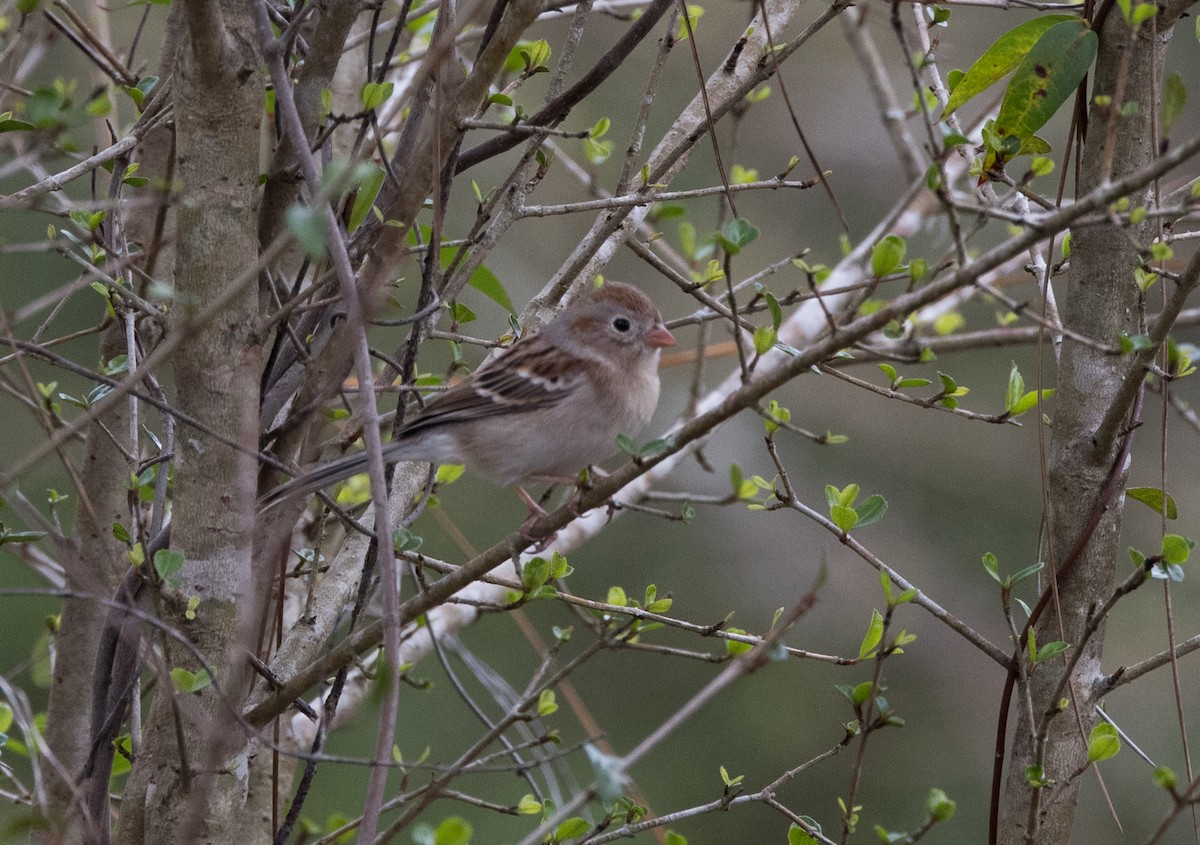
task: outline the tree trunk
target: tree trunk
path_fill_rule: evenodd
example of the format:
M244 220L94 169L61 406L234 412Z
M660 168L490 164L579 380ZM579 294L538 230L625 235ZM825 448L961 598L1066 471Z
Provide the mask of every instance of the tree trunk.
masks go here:
M181 632L218 672L215 682L197 692L177 692L165 671L160 671L155 698L146 721L143 755L136 762L122 803L120 841L155 843L178 840L219 843L269 841L269 825L244 826L249 777L245 735L234 717L247 690L246 653L255 640L246 636L247 622L259 609L251 567L256 468L258 379L261 367L256 332L258 297L256 280L231 293L228 288L256 264L258 247L256 232L260 127L265 99L251 0L213 0L186 5L186 31L176 61L174 100L177 132L177 173L184 193L179 205L176 280L178 322L173 330L189 333L175 360L177 407L202 422L206 429L182 428L177 442L173 505L172 547L186 555L178 592L165 587L158 610L164 624ZM194 653L169 637L154 635L166 658L161 670L180 668L204 675ZM190 317L218 296L232 297L215 321L197 327ZM186 618L187 599L200 598L192 619ZM221 440L242 444L236 450Z
M1127 466L1115 466L1129 419L1129 407L1113 411L1129 371L1129 356L1117 356L1067 338L1063 345L1056 386L1054 422L1049 452L1049 567L1056 570L1070 566L1058 583L1058 611L1052 601L1036 626L1037 643L1063 640L1078 648L1089 611L1111 595L1116 570ZM1050 661L1037 667L1030 680L1034 722L1049 718L1042 757L1038 758L1036 734L1020 707L1001 808L1000 843L1068 843L1082 778L1063 784L1087 760L1087 736L1096 721L1094 683L1100 676L1104 626L1083 645L1083 653L1068 687L1059 692L1063 660ZM1170 30L1154 39L1149 21L1135 35L1114 5L1102 27L1078 193L1082 194L1147 164L1154 156L1152 122L1156 114L1152 98ZM1153 235L1151 223L1122 227L1107 223L1074 229L1062 316L1065 328L1112 348L1121 336L1145 334L1145 303L1134 281L1134 270ZM1035 794L1026 777L1026 766L1041 765L1048 783ZM1078 541L1085 536L1095 508L1104 510L1073 565L1069 560ZM1137 103L1137 112L1124 117L1115 110L1128 103ZM1147 203L1154 195L1130 196L1131 208ZM1048 718L1062 696L1071 699L1067 708ZM1112 106L1094 104L1096 95L1111 95ZM1105 493L1106 481L1115 473L1119 484Z

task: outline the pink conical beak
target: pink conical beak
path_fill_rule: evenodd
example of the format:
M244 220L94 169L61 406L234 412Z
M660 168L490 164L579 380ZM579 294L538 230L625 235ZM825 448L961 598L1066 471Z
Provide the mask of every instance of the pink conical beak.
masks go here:
M655 349L676 346L676 339L668 329L660 322L649 332L646 338L646 343L650 348Z

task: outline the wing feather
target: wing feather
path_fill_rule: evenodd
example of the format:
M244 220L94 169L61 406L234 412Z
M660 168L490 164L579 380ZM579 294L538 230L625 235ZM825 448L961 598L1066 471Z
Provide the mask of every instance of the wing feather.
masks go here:
M587 377L579 359L558 347L539 342L536 336L513 347L510 352L491 364L480 369L435 400L406 426L401 435L406 437L433 426L450 425L502 414L522 413L556 405L572 394Z

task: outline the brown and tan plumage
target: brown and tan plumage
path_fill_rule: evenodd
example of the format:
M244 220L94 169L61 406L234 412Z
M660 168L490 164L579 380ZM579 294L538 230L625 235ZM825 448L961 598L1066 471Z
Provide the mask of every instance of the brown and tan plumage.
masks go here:
M634 435L652 416L660 393L657 367L661 349L676 343L651 300L634 286L611 281L567 307L539 333L522 338L510 350L442 394L414 418L384 450L385 462L420 461L462 464L508 487L536 480L564 480L616 451L616 434ZM359 452L313 470L269 492L259 504L264 509L293 496L307 494L367 469L366 457ZM532 502L522 489L518 492L527 503Z

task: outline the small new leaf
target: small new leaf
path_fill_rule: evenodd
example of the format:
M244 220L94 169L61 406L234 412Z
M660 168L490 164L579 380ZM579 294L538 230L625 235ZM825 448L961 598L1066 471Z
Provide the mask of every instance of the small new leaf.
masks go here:
M1005 409L1012 415L1018 402L1024 393L1024 381L1015 362L1011 366L1005 401Z
M906 245L903 239L894 235L888 235L875 245L872 255L872 272L877 277L883 277L897 271L903 263L906 253Z
M1109 759L1117 754L1120 749L1120 739L1116 727L1108 722L1100 722L1090 732L1088 743L1088 762L1093 763Z
M950 799L942 789L934 788L930 792L926 800L926 811L929 818L936 822L944 822L953 817L956 809L956 802Z
M882 638L884 623L884 619L878 610L873 610L871 620L867 632L860 645L859 658L862 659L873 655Z
M720 774L724 785L728 788L732 788L738 786L743 780L745 776L744 775L740 775L732 779L724 766L720 766Z
M1166 563L1176 565L1183 564L1189 559L1190 553L1195 544L1195 542L1176 534L1167 534L1162 541L1162 558Z
M830 516L835 525L843 532L848 532L855 527L859 519L858 515L854 509L850 507L842 505L833 505L830 509Z

